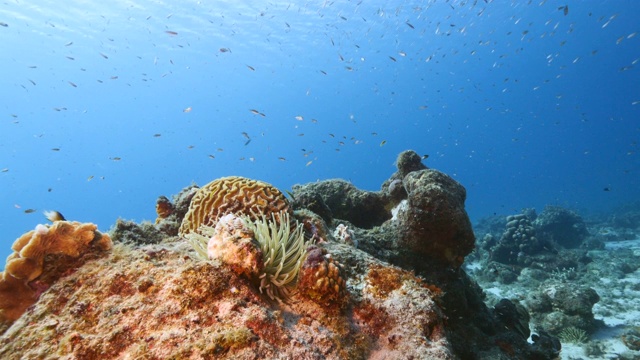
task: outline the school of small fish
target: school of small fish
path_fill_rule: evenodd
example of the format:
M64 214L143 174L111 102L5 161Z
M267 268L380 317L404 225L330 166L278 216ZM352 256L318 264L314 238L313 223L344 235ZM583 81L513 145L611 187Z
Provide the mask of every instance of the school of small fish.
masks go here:
M263 4L255 14L207 13L205 31L180 24L181 11L155 16L149 15L128 19L145 25L142 37L150 47L137 52L135 43L114 30L107 16L102 16L102 34L94 44L76 33L60 33L63 22L49 18L45 23L57 43L56 50L21 65L25 75L16 87L28 95L44 90L62 94L56 100L42 104L62 128L78 115L85 121L100 121L100 107L83 108L74 99L109 94L122 100L103 105L137 126L122 128L140 136L140 147L163 147L167 152L179 154L186 161L209 159L213 165L228 159L310 168L330 162L335 153L360 152L369 156L393 153L406 146L397 140L396 128L385 122L398 120L405 128L421 125L455 127L447 114L452 111L447 96L459 96L462 102L472 99L482 111L492 115L514 113L504 102L491 99L492 90L506 97L525 88L533 98L562 82L566 72L592 65L604 44L593 43L589 49L574 50L579 40L578 17L588 18L614 49L640 48L636 31L620 33L616 24L624 14L584 12L576 6L544 0L500 4L495 0L431 0L409 7L390 5L366 10L364 1L340 5L326 0L318 9L290 4L277 12ZM106 142L110 152L95 160L95 170L78 176L92 187L106 178L99 171L122 171L138 159L112 142ZM68 161L76 148L67 139L44 132L34 137L51 161ZM508 70L530 55L549 70L535 83L522 83L518 72ZM620 75L637 74L640 55L637 51L630 57L624 57L616 68ZM508 74L492 83L480 83L467 73L472 63L482 72ZM513 12L488 32L477 32L479 26L491 21L496 5ZM255 26L258 43L267 44L264 49L234 40L247 32L241 20ZM432 81L446 76L457 80L430 96L424 96ZM182 81L185 76L206 82L208 94L195 93ZM9 115L15 128L35 117L22 108ZM323 85L333 82L347 84L328 100ZM326 26L318 30L306 28L305 16L318 17ZM311 40L300 49L288 44L302 31ZM0 33L12 31L23 25L6 19L0 22ZM526 11L544 11L546 22L529 22ZM0 176L14 177L16 165L0 163ZM367 93L350 100L350 88L363 82ZM227 94L242 98L242 107L228 110ZM552 43L543 53L530 54L529 44ZM138 109L121 105L136 98L153 99L153 106L140 100ZM564 93L553 93L553 100L560 109L567 101ZM273 84L273 88L251 89L252 80ZM282 82L283 72L293 71L297 77L294 82ZM219 134L216 129L233 122L235 131ZM364 78L368 74L375 78L392 75L392 83ZM174 127L200 130L188 137ZM352 102L349 112L341 112L344 106L330 102ZM124 73L125 65L138 66L135 74ZM627 103L632 106L640 104L637 95ZM446 63L455 63L458 68L443 70ZM193 50L204 42L207 51ZM30 207L22 212L30 214L38 210ZM302 143L301 151L288 150ZM409 106L399 109L403 98ZM206 133L212 133L211 139L203 140ZM53 73L54 81L42 73ZM123 126L115 119L112 126ZM243 92L252 93L248 100Z

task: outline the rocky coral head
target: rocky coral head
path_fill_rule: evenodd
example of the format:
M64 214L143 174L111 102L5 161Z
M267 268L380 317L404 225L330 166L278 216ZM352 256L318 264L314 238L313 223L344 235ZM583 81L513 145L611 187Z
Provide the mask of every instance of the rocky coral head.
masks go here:
M422 157L412 150L407 150L400 153L396 161L396 164L400 177L403 178L411 172L426 169L428 168L422 163Z
M398 242L400 246L412 253L427 257L438 262L458 267L462 264L464 257L472 251L475 245L475 240L470 221L464 207L464 202L466 198L466 191L463 186L444 173L431 169L410 172L403 180L408 194L408 205L398 212L397 222L399 227L400 238Z

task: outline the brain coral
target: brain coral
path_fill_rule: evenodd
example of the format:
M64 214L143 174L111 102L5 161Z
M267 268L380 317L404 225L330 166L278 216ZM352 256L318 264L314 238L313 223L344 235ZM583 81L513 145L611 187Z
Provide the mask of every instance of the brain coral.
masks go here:
M197 231L201 225L214 227L221 216L231 213L248 215L253 217L261 215L269 216L284 211L289 211L289 204L286 198L278 189L267 183L242 177L233 176L217 179L199 189L192 199L188 210L181 224L179 234L183 235Z

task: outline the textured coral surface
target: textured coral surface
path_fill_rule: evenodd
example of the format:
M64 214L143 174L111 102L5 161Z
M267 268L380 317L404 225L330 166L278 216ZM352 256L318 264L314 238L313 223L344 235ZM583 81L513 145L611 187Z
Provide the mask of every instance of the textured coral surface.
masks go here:
M270 216L270 214L289 209L287 198L277 189L268 183L241 177L233 176L218 179L211 182L199 189L192 199L188 211L183 220L180 229L182 235L195 231L202 225L214 227L219 217L229 213L242 213L248 215L256 214Z
M183 243L170 246L164 244L133 248L118 244L109 256L83 267L58 282L0 338L0 359L46 358L109 359L115 358L178 359L255 359L259 358L316 359L336 359L395 358L406 355L418 358L452 359L442 332L443 320L442 312L430 298L431 292L412 277L406 277L391 287L384 284L385 279L361 283L351 310L327 314L319 304L297 297L290 305L273 303L265 299L251 282L231 271L220 263L200 260ZM367 257L372 264L378 264L375 271L389 267ZM385 286L385 291L376 290L378 286Z
M111 249L111 240L109 236L98 232L96 224L64 221L55 221L52 226L39 225L33 230L26 233L16 240L11 248L15 251L8 257L5 271L0 274L0 323L6 324L17 319L30 306L36 301L41 293L66 272L82 264L85 259L78 259L82 255L93 249L102 251Z

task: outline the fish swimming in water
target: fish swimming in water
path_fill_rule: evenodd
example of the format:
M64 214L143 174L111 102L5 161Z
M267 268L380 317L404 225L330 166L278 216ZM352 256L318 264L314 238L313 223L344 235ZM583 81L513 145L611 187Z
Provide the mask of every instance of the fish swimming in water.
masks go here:
M64 221L66 220L63 215L59 212L54 210L53 211L49 210L50 211L44 211L43 213L48 220L52 222L60 221Z

